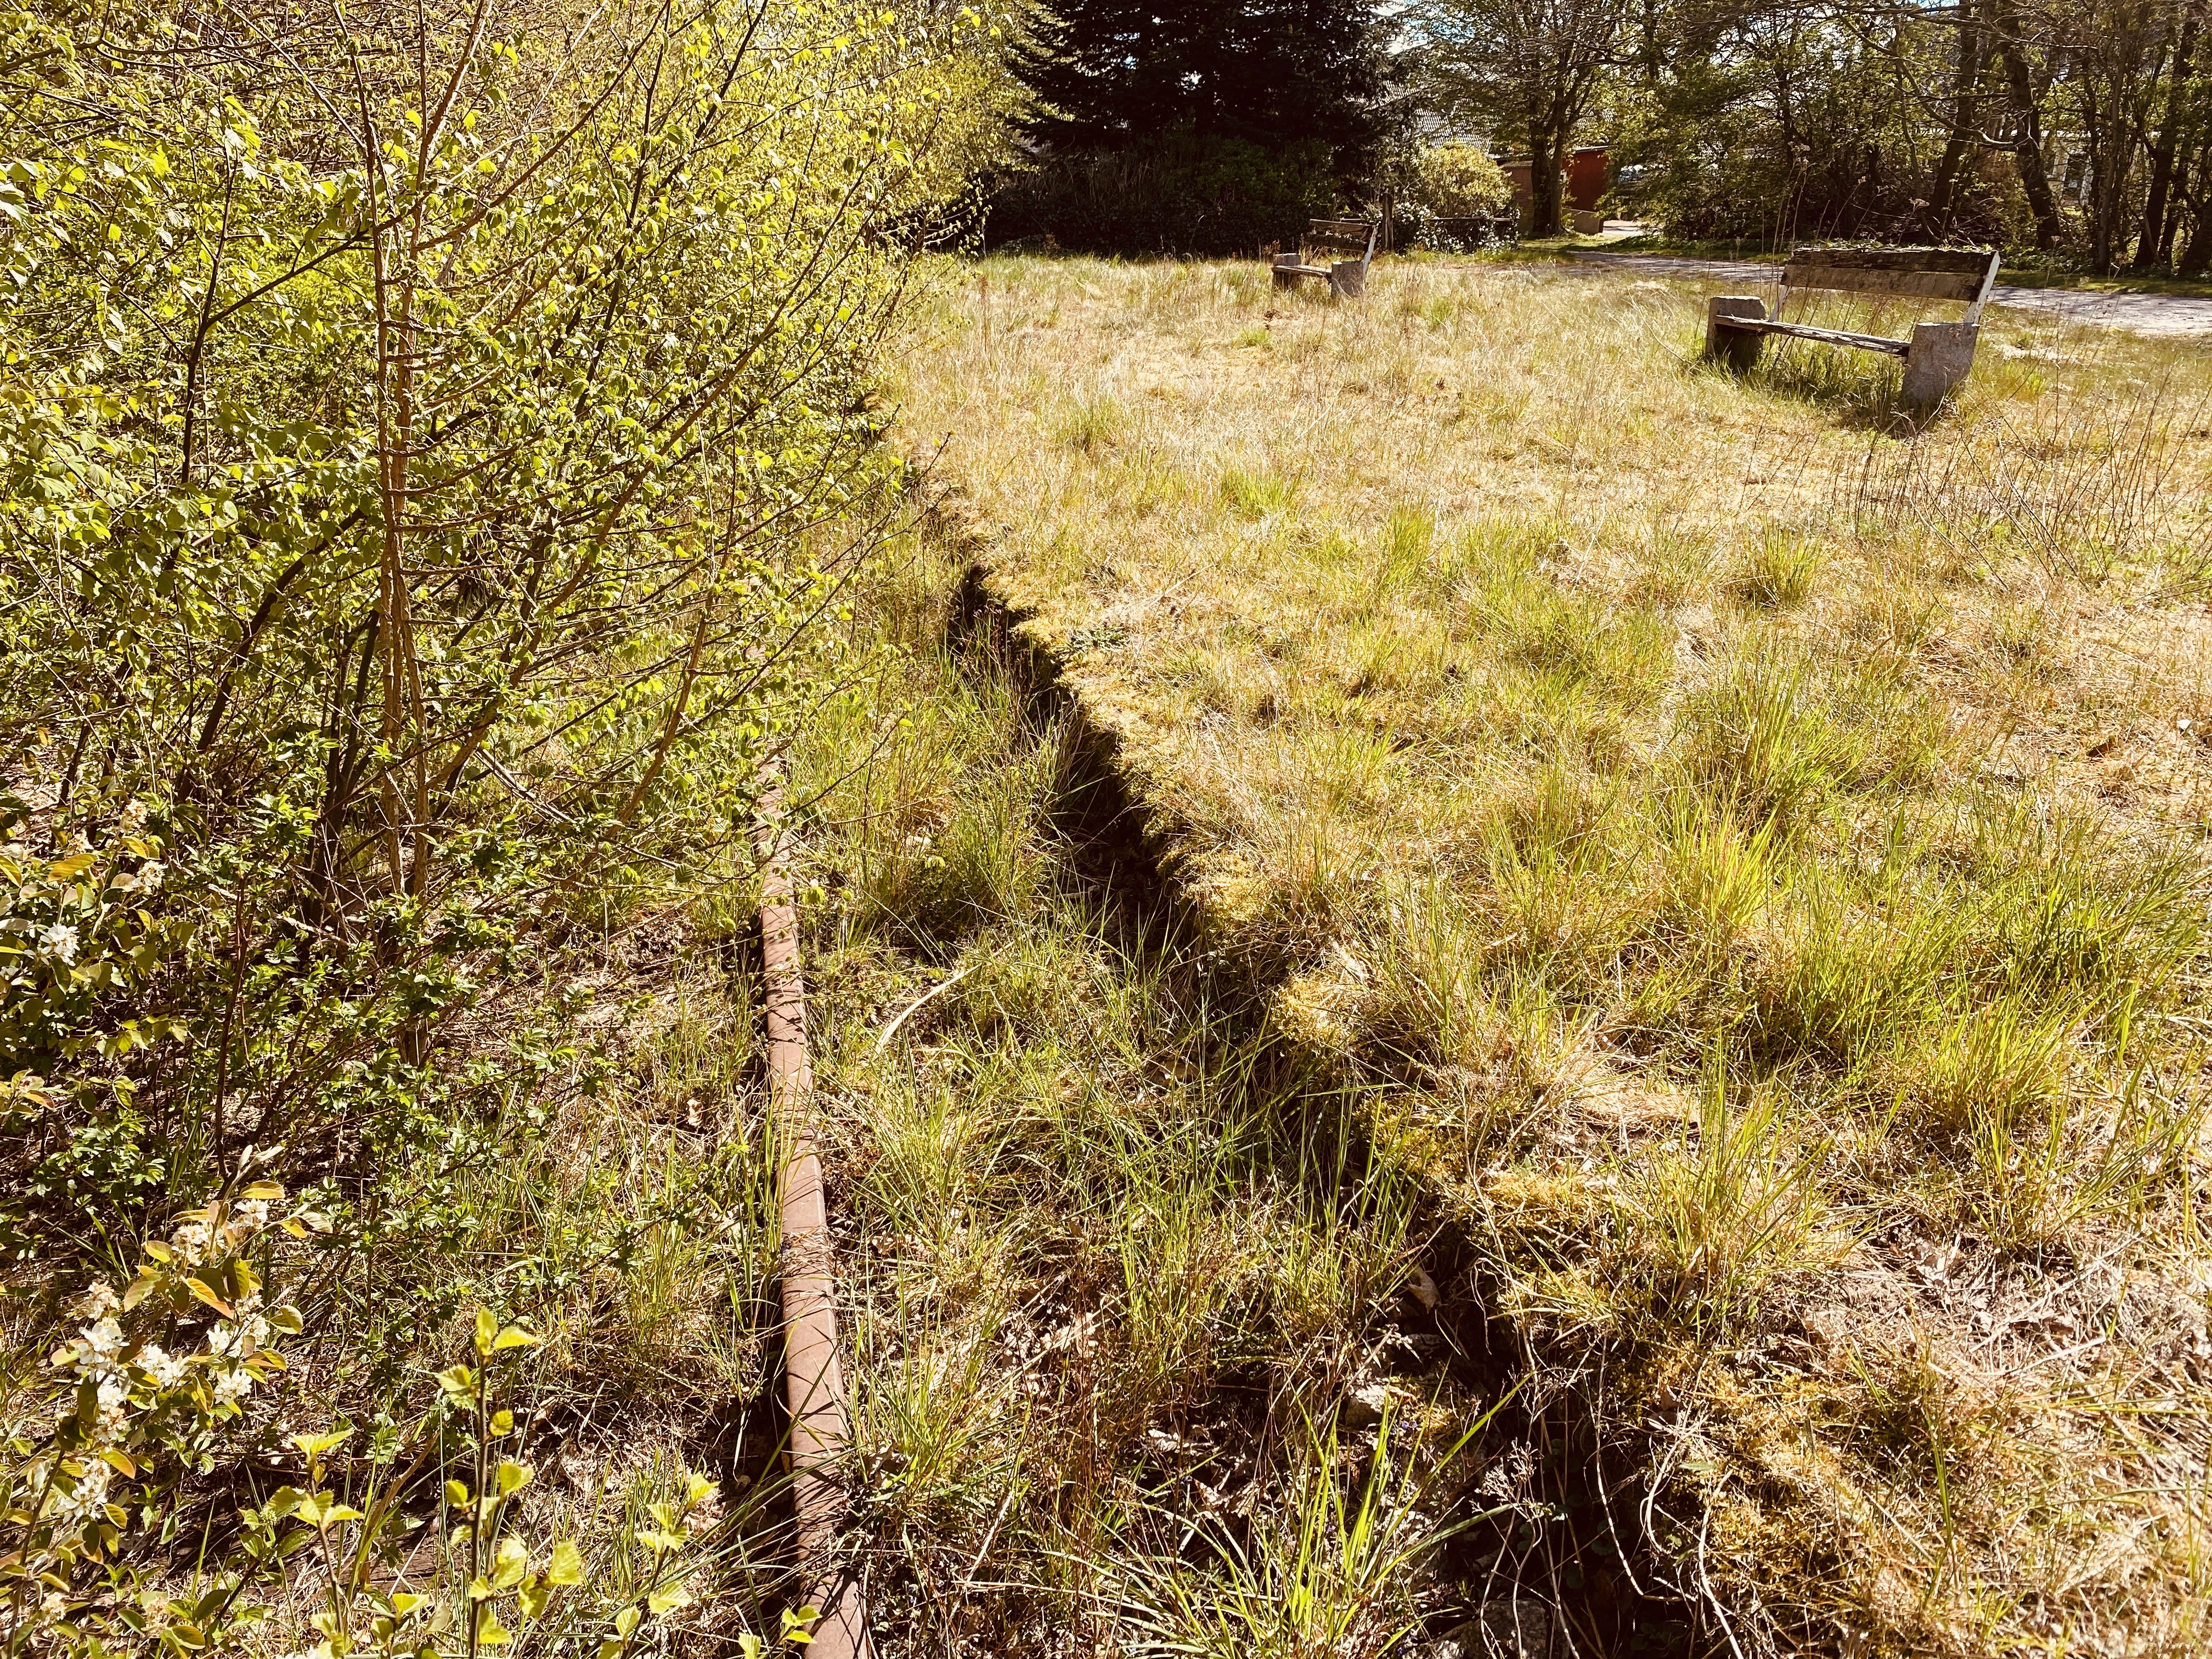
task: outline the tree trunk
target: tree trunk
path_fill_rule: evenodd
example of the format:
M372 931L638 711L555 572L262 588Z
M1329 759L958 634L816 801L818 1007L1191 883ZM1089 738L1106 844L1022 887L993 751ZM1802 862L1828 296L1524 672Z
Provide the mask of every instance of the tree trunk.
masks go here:
M1960 0L1958 7L1960 38L1948 135L1926 212L1929 233L1940 238L1948 229L1958 177L1969 152L1978 122L1978 84L1988 54L1985 29L1974 8L1974 0Z
M2177 274L2186 276L2203 276L2212 264L2212 187L2208 187L2193 204L2195 213L2186 247L2179 264ZM2208 155L2204 165L2206 172L2212 172L2212 155ZM2212 179L2204 179L2207 186L2212 186Z
M2029 64L2019 40L2019 20L2000 8L1996 15L1997 51L2002 62L2020 129L2014 145L2022 185L2037 222L2037 247L2046 250L2057 246L2063 234L2044 159L2040 117Z
M2137 138L2119 95L2119 77L2115 75L2104 99L2098 99L2094 80L2085 89L2081 106L2089 152L2090 269L2098 276L2111 275L2118 264L2123 250L2122 220Z
M2153 169L2133 269L2141 272L2167 262L2179 214L2168 214L2181 127L2187 118L2187 96L2201 5L2193 5L2185 13L2172 72L2163 124L2152 150Z
M1541 238L1557 235L1563 228L1563 194L1561 174L1566 134L1557 124L1547 122L1540 126L1533 126L1530 134L1530 236Z
M2212 265L2212 211L2203 211L2197 216L2187 246L2179 265L2177 274L2190 277L2203 276Z

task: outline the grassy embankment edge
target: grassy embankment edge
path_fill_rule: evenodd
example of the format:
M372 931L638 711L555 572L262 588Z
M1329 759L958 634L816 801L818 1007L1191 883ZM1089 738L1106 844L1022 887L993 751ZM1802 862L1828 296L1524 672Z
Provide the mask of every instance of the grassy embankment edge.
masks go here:
M1627 1597L1613 1616L1663 1622L1672 1605L1649 1525L1656 1494L1637 1485L1650 1437L1632 1447L1609 1435L1602 1400L1584 1400L1572 1388L1584 1355L1547 1354L1512 1311L1511 1285L1476 1232L1481 1226L1441 1177L1419 1127L1378 1108L1391 1094L1356 1057L1305 1020L1285 1018L1276 995L1297 978L1297 963L1271 952L1234 960L1215 945L1242 930L1217 908L1190 852L1195 831L1147 781L1140 746L1067 671L1073 659L1032 610L1006 594L995 579L989 553L1003 531L976 510L958 480L919 467L921 534L951 553L958 574L949 599L951 630L991 637L1004 671L1031 705L1031 719L1065 732L1063 789L1084 800L1076 811L1096 887L1141 883L1151 934L1207 957L1225 1033L1273 1054L1279 1066L1304 1079L1303 1097L1350 1103L1332 1128L1352 1143L1336 1151L1337 1168L1366 1170L1368 1181L1401 1184L1411 1207L1410 1235L1422 1242L1409 1304L1446 1342L1459 1377L1486 1398L1520 1407L1505 1429L1541 1449L1535 1488L1562 1528L1537 1542L1534 1589L1591 1581L1592 1568L1611 1583L1607 1602ZM1708 1609L1682 1590L1683 1610L1703 1623Z

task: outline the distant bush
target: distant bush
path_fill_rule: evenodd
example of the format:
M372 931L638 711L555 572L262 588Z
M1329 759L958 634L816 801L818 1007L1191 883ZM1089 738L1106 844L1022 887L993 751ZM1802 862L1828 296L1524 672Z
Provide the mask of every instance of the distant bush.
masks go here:
M1512 205L1513 190L1504 171L1487 153L1472 145L1448 144L1427 148L1415 159L1413 187L1407 193L1407 204L1425 216L1456 218L1500 210Z

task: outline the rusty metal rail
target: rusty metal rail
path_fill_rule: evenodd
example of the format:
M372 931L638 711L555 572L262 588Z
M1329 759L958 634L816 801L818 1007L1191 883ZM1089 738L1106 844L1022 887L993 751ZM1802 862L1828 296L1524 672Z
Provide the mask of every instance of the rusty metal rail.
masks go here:
M782 812L781 772L765 764L755 840L762 871L760 899L771 1121L783 1161L781 1179L785 1383L799 1556L806 1599L821 1612L806 1650L811 1659L874 1659L863 1590L837 1547L846 1503L836 1466L848 1437L836 1321L833 1255L812 1125L811 1086L799 933Z

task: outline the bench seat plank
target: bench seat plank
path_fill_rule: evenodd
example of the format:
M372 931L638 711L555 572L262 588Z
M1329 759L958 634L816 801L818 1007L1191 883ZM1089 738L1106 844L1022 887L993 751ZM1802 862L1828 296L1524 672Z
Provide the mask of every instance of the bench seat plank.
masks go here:
M1803 325L1771 320L1735 318L1716 319L1717 326L1731 331L1744 331L1781 335L1882 352L1900 356L1907 356L1909 341L1841 331L1821 329Z

